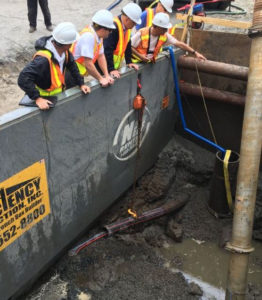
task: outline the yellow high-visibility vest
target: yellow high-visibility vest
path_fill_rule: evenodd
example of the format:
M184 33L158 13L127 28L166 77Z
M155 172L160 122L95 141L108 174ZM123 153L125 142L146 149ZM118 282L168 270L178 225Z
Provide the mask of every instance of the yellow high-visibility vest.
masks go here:
M34 58L37 56L41 56L47 58L49 63L50 68L51 84L49 88L45 90L41 88L36 85L36 87L39 91L40 92L40 96L50 96L55 95L62 92L65 86L65 71L61 72L60 66L54 62L52 60L52 53L48 50L40 50L35 53ZM66 52L66 61L68 61L68 52Z
M116 48L113 53L113 57L114 67L116 70L119 69L124 58L125 53L128 43L130 40L131 34L131 30L129 29L126 30L125 35L124 32L123 25L118 17L116 17L115 16L114 21L117 25L119 36L118 43Z

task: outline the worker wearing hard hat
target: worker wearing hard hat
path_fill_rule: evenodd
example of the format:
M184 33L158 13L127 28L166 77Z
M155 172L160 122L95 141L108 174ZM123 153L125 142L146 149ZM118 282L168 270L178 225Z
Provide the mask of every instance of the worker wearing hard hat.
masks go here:
M72 54L69 51L69 49L78 36L75 26L69 22L59 23L53 31L52 36L39 38L34 45L37 51L32 60L21 72L18 79L18 84L32 100L35 100L37 106L43 110L49 109L52 102L42 97L53 96L61 92L65 89L65 69L69 70L80 88L85 93L90 93L90 88L84 84L84 81L80 75Z
M105 54L108 66L108 70L113 77L118 78L120 77L119 69L125 59L126 64L129 68L133 68L138 71L138 66L132 62L131 58L132 54L131 47L131 39L130 41L131 33L131 29L137 24L141 23L140 17L142 12L141 8L135 3L129 3L122 8L122 12L119 16L114 18L114 23L116 27L104 42Z
M106 87L114 83L114 79L110 76L108 71L106 59L104 54L103 39L107 38L111 31L116 28L113 22L113 15L107 10L103 9L95 13L92 19L92 26L87 25L80 33L80 37L72 46L71 50L73 54L79 69L81 75L84 76L90 75L99 81L102 87ZM96 61L97 62L104 76L102 76L95 66ZM67 84L74 85L68 76L66 76Z
M157 13L154 17L152 23L153 23L152 27L146 27L141 29L133 36L131 40L132 46L132 61L137 63L138 62L154 62L160 52L162 47L166 45L173 45L192 54L197 58L204 60L206 60L206 58L188 45L182 42L177 40L171 35L166 31L172 26L169 20L169 16L165 13Z
M160 12L167 13L172 13L173 2L175 2L172 0L159 0L155 8L146 8L143 12L141 16L141 18L142 22L136 26L137 31L138 30L145 27L149 27L152 26L152 21L155 15Z

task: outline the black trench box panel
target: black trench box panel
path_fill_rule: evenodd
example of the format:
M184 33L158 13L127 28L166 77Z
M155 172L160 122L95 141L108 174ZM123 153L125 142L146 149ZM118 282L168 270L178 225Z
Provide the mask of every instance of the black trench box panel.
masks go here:
M112 87L104 88L94 85L89 95L82 94L78 88L71 89L58 96L57 105L50 111L40 111L36 108L26 107L0 117L0 163L1 167L0 178L0 282L1 300L5 300L18 293L30 282L36 279L65 248L81 233L133 183L136 152L137 128L137 113L132 109L133 99L137 93L137 83L138 73L129 69ZM141 92L148 103L144 112L141 137L141 147L138 173L139 177L154 164L160 152L170 139L173 133L175 120L173 75L169 58L161 57L155 65L147 64L140 68L142 88Z

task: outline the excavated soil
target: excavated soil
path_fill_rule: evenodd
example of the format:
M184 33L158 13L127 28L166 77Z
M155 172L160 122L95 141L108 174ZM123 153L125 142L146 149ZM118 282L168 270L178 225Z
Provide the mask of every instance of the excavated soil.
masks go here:
M175 247L184 240L192 240L198 243L213 243L223 245L227 238L222 231L232 223L232 219L218 219L209 213L207 206L209 196L210 180L213 173L214 155L177 136L169 144L161 154L154 167L145 174L137 183L136 201L132 202L134 192L132 188L97 221L96 225L88 231L88 235L80 239L83 241L101 231L105 225L128 217L127 209L133 204L133 208L139 213L153 209L169 201L176 201L176 199L189 199L188 203L180 210L147 223L140 224L107 238L99 240L83 250L76 256L71 257L66 253L62 259L52 267L34 287L29 295L25 296L24 300L49 299L57 300L68 299L167 299L220 299L215 297L205 297L205 293L197 283L187 281L182 273L176 270L182 270L186 257L182 255L174 255L171 259L163 254L167 249ZM249 290L248 299L262 299L262 282L260 284L249 284ZM252 257L256 264L261 266L262 256Z

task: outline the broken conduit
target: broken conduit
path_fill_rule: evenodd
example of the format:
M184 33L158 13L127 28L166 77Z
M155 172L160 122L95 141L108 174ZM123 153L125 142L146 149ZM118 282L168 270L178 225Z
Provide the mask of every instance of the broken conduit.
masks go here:
M132 226L155 219L164 215L172 212L179 209L183 206L188 202L188 195L187 197L179 199L175 201L171 201L159 207L149 211L143 213L136 218L130 217L105 226L105 229L91 238L79 244L68 252L68 256L74 256L78 254L82 250L96 241L102 238L111 236L115 233L126 229Z

